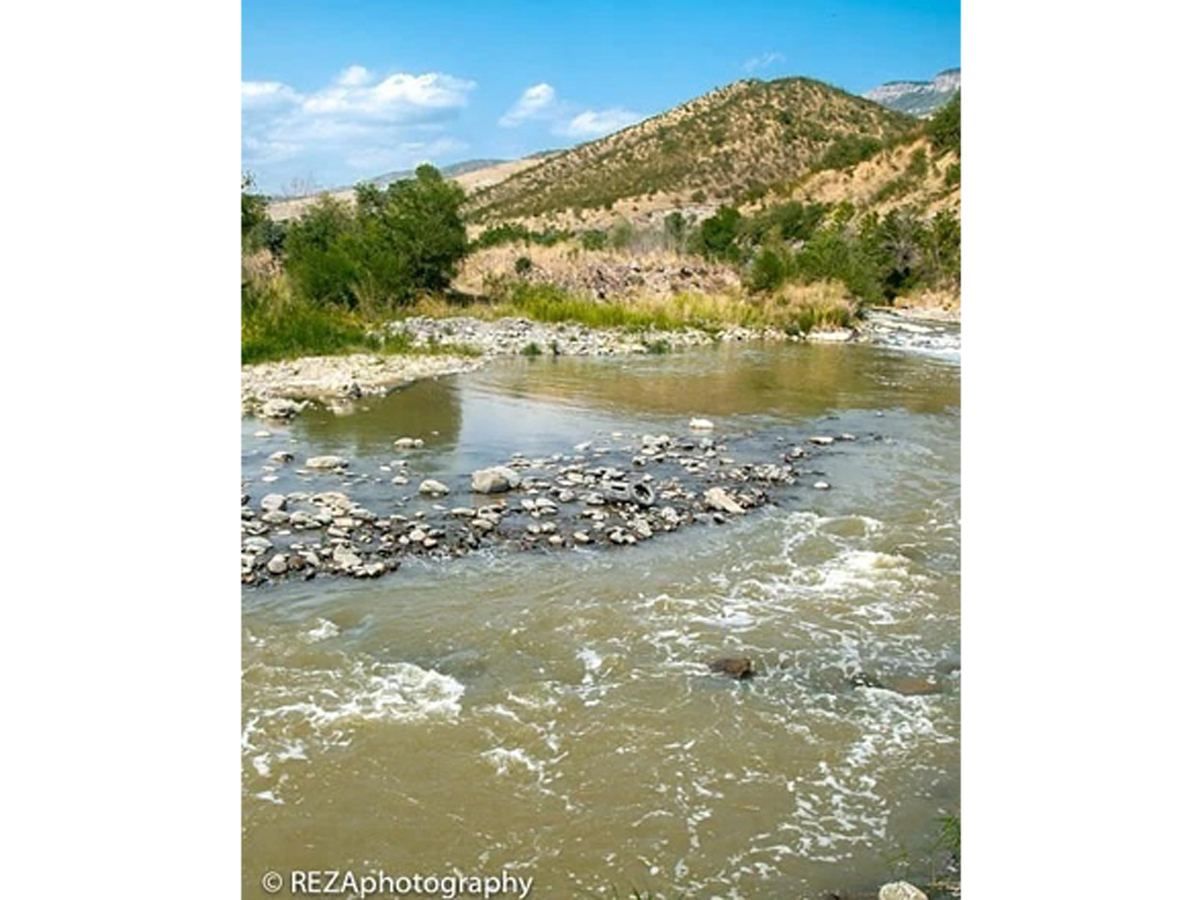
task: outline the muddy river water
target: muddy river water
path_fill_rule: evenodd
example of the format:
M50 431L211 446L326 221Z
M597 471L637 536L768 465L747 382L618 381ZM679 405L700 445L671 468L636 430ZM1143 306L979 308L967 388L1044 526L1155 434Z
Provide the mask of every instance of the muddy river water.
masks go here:
M408 455L407 511L436 503L412 489L422 477L458 484L475 468L626 435L686 432L690 417L703 416L765 458L809 434L849 432L857 438L828 448L817 464L828 491L801 484L778 491L772 503L721 525L700 524L627 547L594 546L522 551L487 547L460 559L411 561L375 580L327 577L247 588L243 593L243 846L245 896L267 896L259 882L267 870L329 869L435 875L532 875L537 898L630 896L634 890L674 897L819 898L831 891L870 894L906 861L919 877L943 817L959 813L959 363L946 341L934 347L801 344L720 346L653 357L503 359L469 374L421 382L342 415L310 409L285 426L244 420L243 473L248 493L315 489L265 462L274 451L347 456L359 472L387 471L397 436L422 437L425 447ZM709 672L706 662L722 656L750 657L759 675L743 682ZM353 492L368 505L392 503L398 487L381 477L364 480ZM339 474L321 483L337 490Z

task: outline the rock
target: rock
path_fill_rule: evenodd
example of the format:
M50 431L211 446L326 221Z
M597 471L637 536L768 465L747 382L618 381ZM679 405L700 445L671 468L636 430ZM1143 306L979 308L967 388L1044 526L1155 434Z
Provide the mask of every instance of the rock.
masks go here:
M391 484L399 486L406 485L408 484L409 479L402 475L396 475L391 480Z
M267 562L267 568L270 573L276 575L280 575L286 572L288 568L288 561L286 556L281 553L277 553Z
M322 455L308 458L305 463L305 468L316 469L332 469L343 468L348 465L348 460L342 457L334 455Z
M700 431L705 431L714 429L714 424L711 420L704 418L692 418L689 422L689 429Z
M937 683L926 678L908 676L892 679L884 686L895 692L907 696L920 696L941 693L941 688Z
M291 462L294 458L294 454L289 451L282 450L272 453L268 458L270 462L281 464Z
M817 490L829 490L831 487L829 483L824 481L818 481L813 484L813 488Z
M394 447L399 450L419 449L424 447L424 439L407 437L401 437L394 442Z
M521 485L521 476L513 469L503 466L497 466L478 470L472 473L471 486L473 492L486 494L506 492Z
M275 493L265 495L261 500L260 505L265 512L274 512L286 509L287 503L287 499L284 495Z
M362 561L360 556L347 547L339 547L334 548L332 555L332 560L335 566L342 569L351 569L360 565Z
M707 489L703 496L705 506L711 509L732 514L743 514L746 510L723 488L717 487Z
M260 408L260 414L263 418L274 419L290 419L304 409L306 404L283 398L270 398Z
M745 680L754 677L756 673L752 661L748 658L722 658L709 662L709 670L715 673L723 674L736 679Z
M824 446L833 444L835 439L830 436L819 435L817 436L812 436L808 438L809 442L818 445Z
M421 494L433 496L442 496L449 493L449 488L441 482L433 479L426 479L420 483L418 490Z
M591 538L588 533L581 531L575 531L572 538L578 543L583 544L591 543Z
M807 335L807 340L819 342L845 342L851 340L854 336L854 331L847 329L834 329L836 330L818 331L810 331Z
M861 687L877 689L885 687L877 678L868 673L859 671L850 676L849 682L852 687Z
M883 885L880 889L878 896L879 900L928 900L927 895L916 887L904 881L898 881Z

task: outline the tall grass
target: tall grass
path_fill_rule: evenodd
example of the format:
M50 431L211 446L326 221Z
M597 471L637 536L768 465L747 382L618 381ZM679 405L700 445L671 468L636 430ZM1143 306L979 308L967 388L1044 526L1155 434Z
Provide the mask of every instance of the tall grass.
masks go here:
M387 354L440 354L477 355L478 351L449 344L415 346L407 333L393 334L381 325L391 316L371 317L329 304L319 304L294 296L283 276L253 277L242 285L241 362L246 364L310 356L341 355L359 352Z
M694 329L715 333L728 327L775 328L798 335L820 328L849 327L858 316L858 306L840 283L825 281L812 284L788 284L775 293L752 297L739 293L708 294L683 293L664 298L636 297L602 301L573 294L550 284L511 283L499 289L492 300L458 304L441 299L425 298L410 309L415 314L439 317L468 315L491 319L509 316L519 316L547 323L572 323L594 328L610 328L636 332Z

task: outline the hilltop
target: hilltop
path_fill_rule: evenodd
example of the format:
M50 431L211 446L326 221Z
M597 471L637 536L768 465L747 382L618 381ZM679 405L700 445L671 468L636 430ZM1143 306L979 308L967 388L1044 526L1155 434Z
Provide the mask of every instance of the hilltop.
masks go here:
M476 193L469 203L470 213L480 222L537 218L544 225L586 221L603 212L640 212L646 209L714 206L760 192L781 179L793 179L805 171L864 158L914 126L912 118L812 79L793 77L771 81L745 80L725 86L608 136L562 152Z

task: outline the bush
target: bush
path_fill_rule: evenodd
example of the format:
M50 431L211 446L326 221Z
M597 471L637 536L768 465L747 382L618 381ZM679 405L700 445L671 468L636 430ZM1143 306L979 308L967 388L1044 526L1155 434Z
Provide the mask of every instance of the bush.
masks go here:
M629 247L633 240L634 234L634 229L631 223L627 220L622 218L615 223L608 233L608 245L614 249L625 249Z
M850 168L872 156L883 148L883 144L879 139L861 135L847 134L838 138L829 145L813 165L814 170Z
M799 201L791 201L769 207L743 222L742 233L748 243L757 245L767 240L769 235L773 234L780 239L789 243L796 243L808 239L823 220L829 209L828 204L816 203L806 204Z
M926 132L936 151L941 154L951 151L961 156L960 134L961 92L957 94L929 120L926 126Z
M607 233L601 230L593 229L579 233L579 238L581 246L586 250L599 250L604 248L607 244Z
M522 277L528 274L532 270L533 266L531 259L527 256L522 256L515 259L514 268L517 275Z
M742 253L736 243L742 218L737 209L723 205L714 215L704 220L692 235L689 245L693 251L711 260L717 260L737 263L741 261Z
M673 211L665 217L663 225L667 245L672 249L681 250L686 246L687 224L682 214L677 211Z
M784 245L769 245L760 249L750 266L746 282L749 289L754 292L774 291L795 275L795 263L792 254Z

